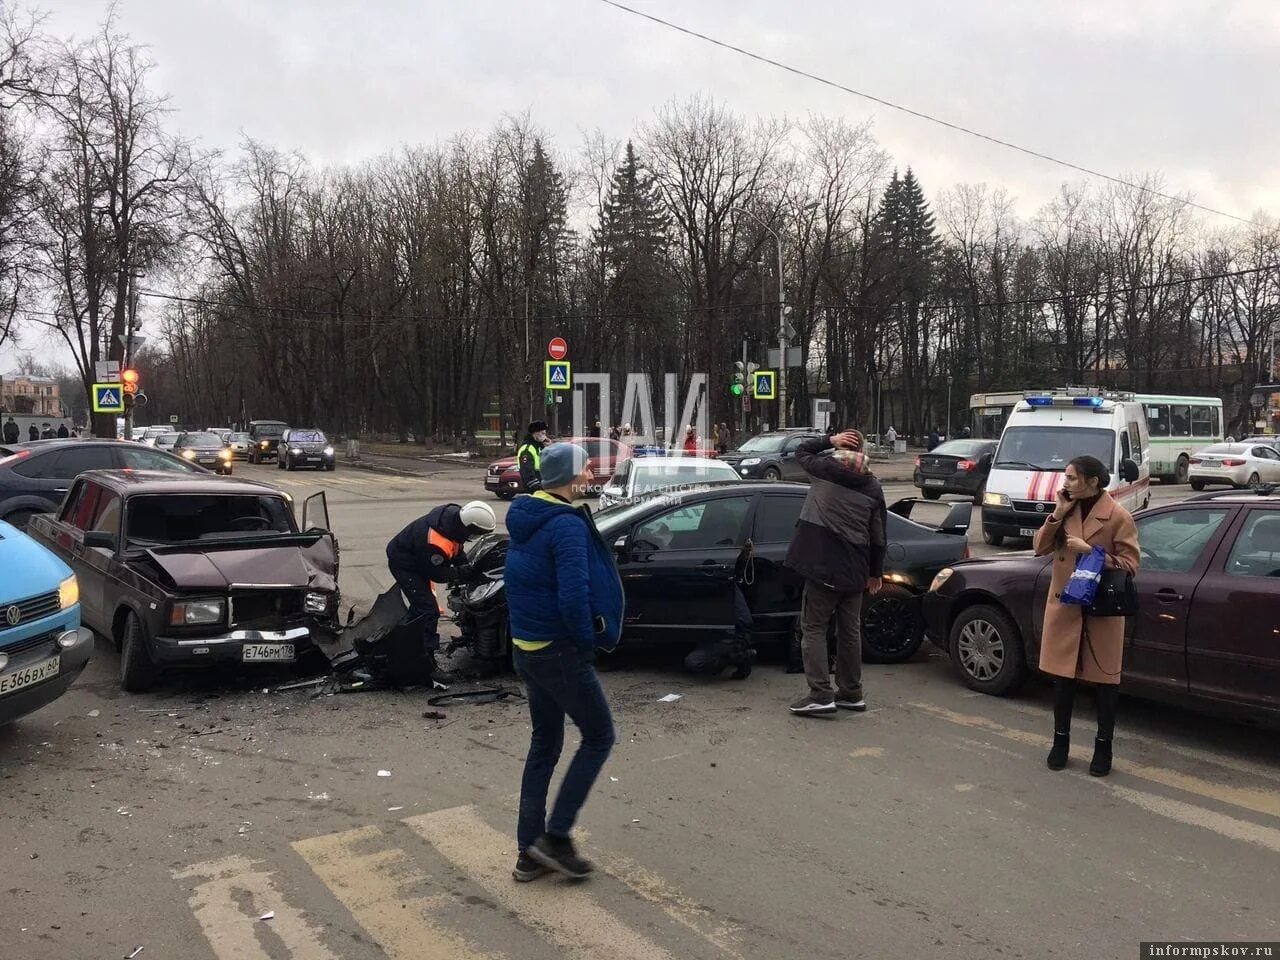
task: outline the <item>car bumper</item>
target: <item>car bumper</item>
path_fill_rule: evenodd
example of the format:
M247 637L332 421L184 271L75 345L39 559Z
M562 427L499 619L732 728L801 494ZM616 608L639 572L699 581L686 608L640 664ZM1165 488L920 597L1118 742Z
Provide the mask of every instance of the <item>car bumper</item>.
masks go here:
M1207 485L1221 485L1242 486L1246 484L1251 473L1251 469L1247 466L1236 468L1208 469L1192 467L1189 472L1189 480L1203 483Z
M766 470L770 465L765 463L755 464L745 466L740 463L731 464L741 477L745 479L760 478L764 476Z
M151 645L154 659L162 666L193 665L208 662L243 662L246 646L262 644L288 644L294 647L293 659L259 661L263 663L294 663L302 653L316 646L311 626L298 626L278 630L236 630L220 635L205 637L155 637Z
M321 453L305 452L297 454L288 454L292 466L324 468L334 465L336 461L336 455L325 455Z
M59 660L59 672L47 680L0 695L0 725L7 724L48 704L62 696L84 669L92 655L94 640L91 631L83 627L61 632L75 634L75 642L64 648L56 642L57 634L51 634L49 645L29 649L14 658L4 670L7 675L49 658L56 649Z
M982 486L983 478L975 473L960 473L940 477L922 474L918 469L914 474L913 482L915 486L923 491L936 491L944 494L953 493L975 495Z
M932 591L923 594L920 607L922 620L924 624L926 639L943 651L947 651L951 609L954 598Z
M497 493L510 493L512 494L520 492L521 484L519 480L506 480L501 477L487 476L484 483L486 491Z
M1023 511L1016 511L1008 507L982 506L982 523L984 533L1013 537L1031 537L1044 523L1053 508L1046 504L1046 512L1042 514Z

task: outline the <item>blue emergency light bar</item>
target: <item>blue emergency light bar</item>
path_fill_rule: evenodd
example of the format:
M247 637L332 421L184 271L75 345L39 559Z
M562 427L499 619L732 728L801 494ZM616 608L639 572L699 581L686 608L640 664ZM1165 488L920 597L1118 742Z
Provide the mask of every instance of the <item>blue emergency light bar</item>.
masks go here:
M1060 397L1047 396L1032 396L1024 399L1031 407L1070 406L1098 408L1104 404L1104 397L1094 396Z

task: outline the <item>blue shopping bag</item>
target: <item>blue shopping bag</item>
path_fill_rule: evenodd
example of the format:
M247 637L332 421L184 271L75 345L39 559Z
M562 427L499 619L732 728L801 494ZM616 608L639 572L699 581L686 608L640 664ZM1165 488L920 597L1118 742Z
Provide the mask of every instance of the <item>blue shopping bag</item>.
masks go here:
M1069 605L1091 606L1095 600L1105 564L1105 553L1100 547L1094 546L1089 554L1081 555L1078 559L1076 567L1060 596L1061 603Z

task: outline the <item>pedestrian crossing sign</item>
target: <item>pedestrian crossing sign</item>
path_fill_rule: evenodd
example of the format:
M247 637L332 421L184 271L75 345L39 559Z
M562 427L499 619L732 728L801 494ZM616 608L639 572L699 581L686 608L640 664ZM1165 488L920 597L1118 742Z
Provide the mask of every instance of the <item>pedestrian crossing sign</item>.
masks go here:
M123 383L94 383L92 387L92 408L94 413L123 413L125 409Z
M774 370L758 370L753 373L753 394L756 399L763 400L770 400L775 399L776 376Z
M566 391L571 389L571 362L566 360L549 360L544 362L545 370L545 389L550 390L559 390Z

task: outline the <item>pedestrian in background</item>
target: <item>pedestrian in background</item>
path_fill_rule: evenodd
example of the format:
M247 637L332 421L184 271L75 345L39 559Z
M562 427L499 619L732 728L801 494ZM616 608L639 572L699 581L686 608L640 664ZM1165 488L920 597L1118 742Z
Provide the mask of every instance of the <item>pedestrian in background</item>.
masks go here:
M517 450L517 460L523 491L531 493L541 489L541 453L548 443L547 424L541 420L534 420L528 424L526 435Z
M722 455L727 452L731 445L732 441L732 435L727 423L721 422L718 427L717 436L715 447L717 454Z
M589 507L573 507L571 502L584 496L592 481L586 450L575 444L562 443L549 446L542 455L542 491L515 499L505 519L511 538L504 572L515 670L524 682L533 731L522 779L517 835L519 854L512 878L529 882L551 870L579 880L592 872L592 864L579 855L569 834L616 740L611 713L594 667L596 650L616 647L621 631L623 592L613 553L596 528ZM566 715L579 729L582 741L567 770L549 819L545 813L549 786L562 751Z
M1111 480L1108 469L1093 456L1081 456L1069 461L1053 513L1037 532L1033 542L1036 555L1053 555L1052 575L1044 614L1039 669L1055 677L1054 738L1046 763L1053 771L1065 768L1069 752L1071 719L1078 680L1094 685L1097 714L1097 735L1089 772L1095 776L1107 776L1112 766L1112 743L1122 669L1125 617L1089 617L1082 606L1063 604L1059 598L1074 571L1079 558L1098 546L1105 552L1105 566L1137 573L1140 557L1137 529L1130 514L1105 491Z
M812 480L784 563L805 579L801 616L801 651L809 688L808 694L789 706L792 713L803 715L831 714L840 708L861 712L866 710L862 680L860 616L864 593L877 594L881 588L887 529L887 511L882 489L870 470L861 433L850 429L833 437L808 439L797 447L796 459ZM827 637L830 623L836 626L835 683L833 687ZM833 456L822 455L834 446Z
M20 435L20 430L13 417L9 416L3 427L3 438L5 443L10 444L17 443Z

